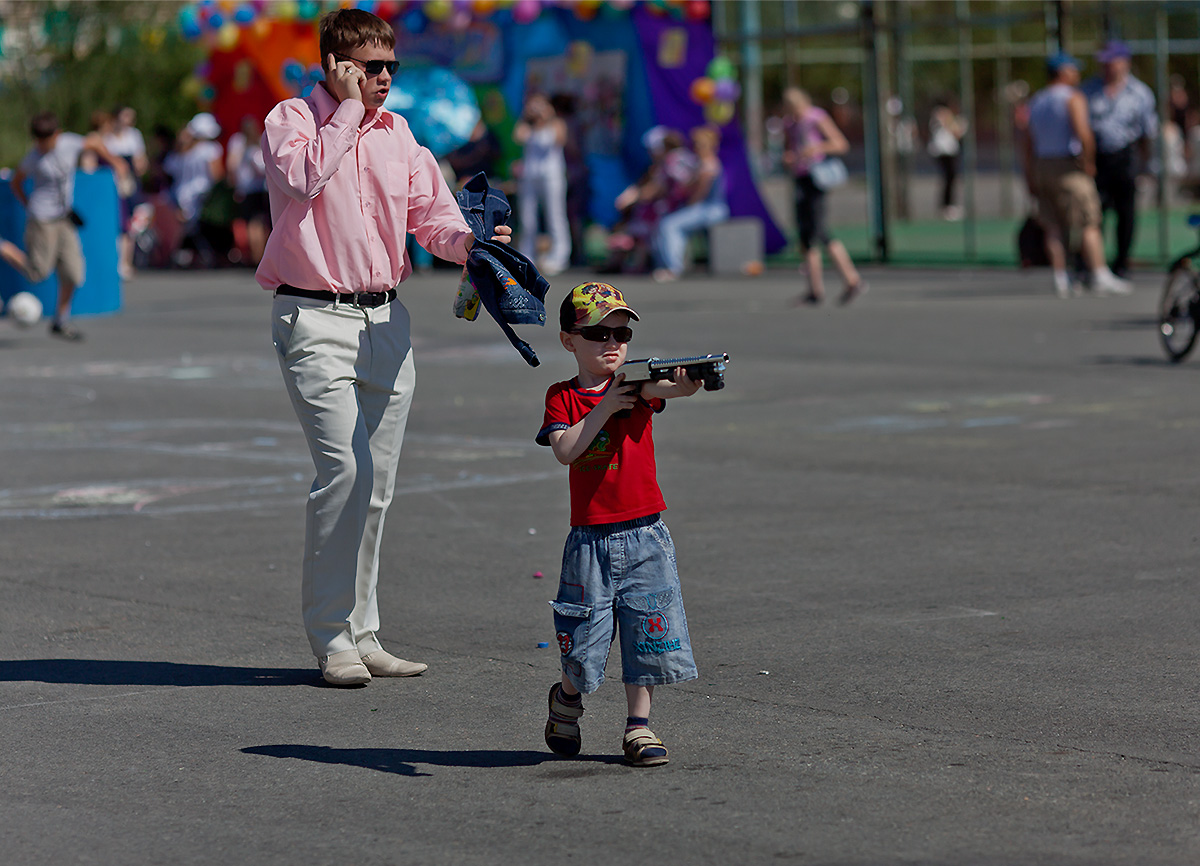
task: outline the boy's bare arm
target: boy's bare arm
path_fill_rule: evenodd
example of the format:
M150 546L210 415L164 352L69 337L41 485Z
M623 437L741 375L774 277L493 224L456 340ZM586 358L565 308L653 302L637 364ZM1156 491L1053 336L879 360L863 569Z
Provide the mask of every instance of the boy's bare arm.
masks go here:
M24 183L27 176L25 171L18 167L14 172L10 181L10 185L14 195L23 207L27 207L28 203L24 187Z
M610 386L603 399L581 420L567 429L550 433L548 437L555 456L563 465L570 465L586 451L609 418L618 411L630 409L634 406L638 398L631 385L622 385L623 375L619 375L618 379Z

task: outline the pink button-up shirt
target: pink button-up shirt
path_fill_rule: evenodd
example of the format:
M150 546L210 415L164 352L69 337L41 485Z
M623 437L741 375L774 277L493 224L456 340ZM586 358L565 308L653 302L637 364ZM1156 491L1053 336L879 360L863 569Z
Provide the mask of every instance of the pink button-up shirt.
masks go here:
M370 122L360 128L366 109L362 102L350 98L339 103L319 84L308 97L281 101L267 116L262 139L273 225L256 278L267 291L284 284L300 288L346 292L389 291L413 271L404 245L410 231L427 250L448 261L465 262L472 235L431 151L417 144L403 117L381 109Z

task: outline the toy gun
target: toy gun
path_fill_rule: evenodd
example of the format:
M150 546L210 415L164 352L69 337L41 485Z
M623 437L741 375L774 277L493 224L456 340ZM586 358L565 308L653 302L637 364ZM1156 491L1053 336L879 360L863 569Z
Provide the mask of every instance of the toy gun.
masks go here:
M705 390L713 391L722 389L725 385L724 374L729 357L727 352L702 356L667 359L653 358L627 361L616 371L625 375L624 384L638 384L650 381L674 380L674 370L678 367L683 367L688 377L694 381L702 381Z

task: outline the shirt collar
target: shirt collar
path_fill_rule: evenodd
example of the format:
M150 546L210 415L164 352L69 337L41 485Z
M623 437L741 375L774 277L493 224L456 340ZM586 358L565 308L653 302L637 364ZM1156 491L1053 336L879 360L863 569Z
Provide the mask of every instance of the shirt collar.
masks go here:
M312 101L314 113L320 120L320 124L324 124L336 110L339 103L328 91L323 83L318 83L313 88L309 97ZM361 129L366 129L376 125L382 124L390 129L394 126L394 118L391 112L385 109L379 109L370 123Z

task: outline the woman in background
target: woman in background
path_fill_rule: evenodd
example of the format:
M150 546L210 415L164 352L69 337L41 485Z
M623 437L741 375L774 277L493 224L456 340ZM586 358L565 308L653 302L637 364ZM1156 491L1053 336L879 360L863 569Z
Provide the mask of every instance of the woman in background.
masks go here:
M538 262L539 269L548 277L559 274L567 268L571 254L571 237L566 212L566 182L567 170L564 150L567 140L567 126L544 95L534 93L528 97L520 120L514 128L514 140L523 147L522 166L518 189L521 236L519 249L526 257ZM536 258L537 248L539 206L544 216L551 242L548 252L540 260Z
M798 299L800 303L818 304L824 299L823 262L820 246L824 246L843 280L844 287L840 302L845 305L866 291L866 287L843 244L832 236L827 225L826 192L815 184L810 174L812 167L828 156L844 154L849 150L849 143L828 113L813 104L808 93L798 87L790 87L784 92L785 114L785 142L782 161L795 177L795 205L800 247L804 259L803 268L808 280L808 293Z

